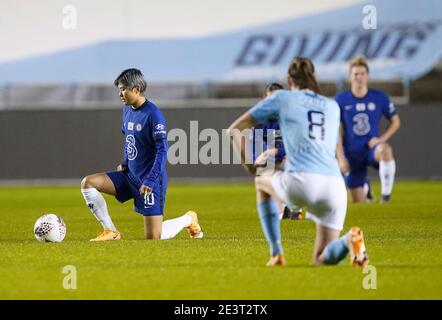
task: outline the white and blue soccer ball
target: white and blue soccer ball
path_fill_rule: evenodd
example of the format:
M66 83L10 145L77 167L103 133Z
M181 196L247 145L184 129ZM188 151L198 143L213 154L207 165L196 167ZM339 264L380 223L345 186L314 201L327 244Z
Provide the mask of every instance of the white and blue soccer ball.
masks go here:
M34 226L34 234L36 239L41 242L61 242L65 238L66 232L66 226L62 218L55 214L45 214L37 220Z

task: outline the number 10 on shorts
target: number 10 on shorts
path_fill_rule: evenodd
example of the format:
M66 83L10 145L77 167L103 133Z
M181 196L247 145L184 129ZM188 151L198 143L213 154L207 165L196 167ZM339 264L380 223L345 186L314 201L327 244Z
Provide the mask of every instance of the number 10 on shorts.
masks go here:
M153 206L154 204L154 193L152 192L148 194L145 194L144 199L144 204L147 206Z

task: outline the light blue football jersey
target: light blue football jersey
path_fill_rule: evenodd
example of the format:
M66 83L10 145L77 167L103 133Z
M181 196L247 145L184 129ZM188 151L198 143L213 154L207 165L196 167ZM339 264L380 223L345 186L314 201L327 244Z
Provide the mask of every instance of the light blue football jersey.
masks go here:
M279 118L280 127L287 156L285 171L294 172L305 172L337 176L341 176L336 156L336 150L340 121L340 110L338 105L335 101L308 90L293 91L279 90L250 109L251 116L260 123L275 116Z

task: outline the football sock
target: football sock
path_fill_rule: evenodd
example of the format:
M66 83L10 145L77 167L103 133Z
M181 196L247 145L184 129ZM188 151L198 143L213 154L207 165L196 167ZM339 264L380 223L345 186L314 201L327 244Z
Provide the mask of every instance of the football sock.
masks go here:
M270 254L272 257L283 253L282 244L281 245L280 226L279 214L274 200L265 200L257 205L258 212L260 217L262 228L270 247Z
M82 193L88 207L93 214L105 229L109 229L113 231L117 231L109 215L105 199L103 197L99 191L95 188L87 188L81 189L81 193Z
M322 254L323 260L325 264L332 265L338 264L341 261L346 257L349 251L348 244L348 233L343 236L328 243L324 250Z
M163 240L170 239L174 237L184 228L188 227L191 223L192 219L189 215L185 214L183 216L173 219L167 220L162 223L162 227L161 240Z
M396 170L396 165L394 160L386 161L382 161L382 159L379 163L379 173L381 184L381 193L383 196L387 196L391 195L394 183L395 172Z

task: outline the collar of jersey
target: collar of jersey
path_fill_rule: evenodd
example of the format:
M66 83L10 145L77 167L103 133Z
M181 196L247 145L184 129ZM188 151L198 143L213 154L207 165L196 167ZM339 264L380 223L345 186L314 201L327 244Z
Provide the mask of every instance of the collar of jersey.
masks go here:
M358 97L354 95L351 89L350 88L350 93L354 99L363 100L367 98L370 92L370 88L368 88L367 93L362 97Z
M132 111L136 111L140 110L145 107L145 104L146 106L149 102L150 101L146 98L145 102L139 107L138 108L134 108L131 104L130 106L132 110Z

